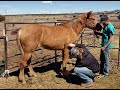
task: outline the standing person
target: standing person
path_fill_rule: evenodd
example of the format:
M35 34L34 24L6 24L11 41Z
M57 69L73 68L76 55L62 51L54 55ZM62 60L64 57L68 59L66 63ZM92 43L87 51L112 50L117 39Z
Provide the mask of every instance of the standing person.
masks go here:
M75 64L74 71L80 78L84 80L84 83L81 84L81 86L88 87L93 85L93 82L97 72L98 74L100 69L100 68L99 64L97 60L87 49L84 44L80 44L72 45L73 44L69 45L73 48L71 49L70 50L70 56L76 58L77 58L77 60ZM72 47L73 46L75 47Z
M100 24L101 22L103 25L103 32L101 33L97 33L102 36L102 44L100 45L102 45L101 49L100 60L100 76L107 76L109 73L109 69L110 65L109 67L110 63L110 48L114 47L113 46L113 43L112 43L114 39L114 35L115 29L113 25L113 23L112 25L107 15L105 15L101 16Z

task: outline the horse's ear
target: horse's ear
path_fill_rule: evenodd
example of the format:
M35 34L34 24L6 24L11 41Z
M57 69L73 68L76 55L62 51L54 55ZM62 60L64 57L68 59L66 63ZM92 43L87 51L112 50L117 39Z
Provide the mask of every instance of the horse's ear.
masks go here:
M91 11L87 13L87 19L89 19L90 15L91 17L92 11Z

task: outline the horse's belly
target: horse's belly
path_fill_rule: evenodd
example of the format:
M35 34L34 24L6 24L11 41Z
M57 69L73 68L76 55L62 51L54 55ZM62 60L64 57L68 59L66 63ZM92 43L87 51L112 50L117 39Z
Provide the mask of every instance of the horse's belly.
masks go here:
M57 40L53 39L55 40L48 38L50 39L47 39L43 40L41 45L42 45L43 48L50 49L63 49L64 47L65 41Z
M74 43L76 39L76 35L72 34L71 35L72 31L71 33L65 32L67 33L63 32L65 33L62 32L60 33L59 34L59 35L54 34L50 33L46 33L41 40L42 44L42 48L43 47L47 49L64 49L65 45L69 44L70 43ZM45 32L44 31L44 33L45 33Z
M55 43L57 44L51 43L47 44L49 43L45 43L41 45L43 46L42 47L46 49L63 49L64 48L64 44L59 44Z

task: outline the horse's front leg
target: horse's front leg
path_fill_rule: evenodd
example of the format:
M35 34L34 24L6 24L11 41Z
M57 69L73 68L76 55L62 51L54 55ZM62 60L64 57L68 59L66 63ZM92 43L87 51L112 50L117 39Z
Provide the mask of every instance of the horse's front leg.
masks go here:
M69 50L70 49L66 48L62 51L63 57L63 62L61 68L62 66L62 72L64 76L65 74L65 76L69 74L69 73L66 68L67 68L67 65L69 57Z

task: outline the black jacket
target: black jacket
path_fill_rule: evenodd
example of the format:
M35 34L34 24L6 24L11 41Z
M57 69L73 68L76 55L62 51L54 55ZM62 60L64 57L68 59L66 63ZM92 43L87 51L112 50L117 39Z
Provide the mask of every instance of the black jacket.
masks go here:
M75 67L86 67L93 71L93 73L98 73L100 69L100 66L98 62L95 57L91 54L85 46L84 44L77 44L76 47L81 48L83 48L84 52L83 53L83 57L81 61L81 59L77 57L77 61L76 62Z

